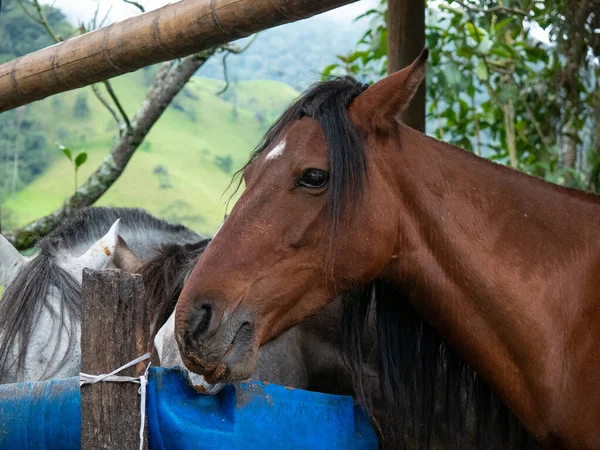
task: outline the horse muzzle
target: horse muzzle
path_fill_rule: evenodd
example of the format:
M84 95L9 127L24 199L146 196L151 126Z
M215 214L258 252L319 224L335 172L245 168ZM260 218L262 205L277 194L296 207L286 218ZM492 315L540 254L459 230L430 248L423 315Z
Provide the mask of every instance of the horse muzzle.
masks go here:
M250 377L255 369L258 345L250 315L238 310L226 317L214 307L214 303L208 300L194 302L189 310L178 306L175 321L175 334L182 359L186 367L195 373L203 375L207 382L213 383L239 381Z

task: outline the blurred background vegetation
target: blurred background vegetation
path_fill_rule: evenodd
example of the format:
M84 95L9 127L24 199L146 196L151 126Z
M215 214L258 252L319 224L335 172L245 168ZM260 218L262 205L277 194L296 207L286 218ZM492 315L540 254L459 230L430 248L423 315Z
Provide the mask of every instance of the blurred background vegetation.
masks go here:
M479 155L553 182L596 192L600 191L600 1L534 0L428 0L426 18L426 41L431 53L427 79L427 133ZM100 198L98 205L141 206L161 217L183 224L210 236L224 218L226 198L223 194L233 174L244 162L264 132L301 90L322 76L350 74L372 83L386 74L386 0L365 1L365 14L345 24L320 17L262 32L245 52L226 57L228 88L224 91L224 55L216 52L180 92L136 152L121 178ZM18 228L57 209L73 192L73 162L61 154L60 145L76 154L85 152L88 160L79 167L78 181L83 182L99 165L122 134L107 108L99 102L91 89L86 88L55 96L0 115L0 218L3 231ZM52 37L39 21L33 0L4 0L0 16L0 63L55 43ZM139 107L159 69L152 67L115 79L112 85L124 110L132 115ZM66 38L80 33L83 24L70 23L60 9L46 5L41 8L54 33Z
M223 54L214 55L176 97L135 153L125 172L96 204L100 205L144 207L154 214L185 225L210 236L223 220L227 196L223 195L234 171L239 168L270 125L301 90L319 79L322 68L335 58L336 54L349 51L366 27L319 17L310 20L262 32L244 54L230 54L226 62L229 85L225 93ZM79 168L78 180L82 183L97 168L122 135L110 113L88 87L49 98L0 115L0 217L3 232L18 228L57 209L73 192L73 163L60 152L59 145L69 149L73 154L85 152L89 160ZM0 64L53 44L54 38L40 22L36 4L30 0L3 0L0 18ZM112 86L124 110L131 117L142 103L158 71L159 67L149 67L112 81ZM39 3L53 33L61 38L75 36L90 24L70 23L61 9ZM99 6L100 14L94 19L99 23L110 2L79 0ZM131 7L132 15L140 12Z
M600 0L428 0L426 16L426 42L430 52L427 80L427 133L479 155L553 182L581 189L600 192ZM351 74L372 82L385 75L387 68L386 49L387 39L386 20L387 0L380 0L378 5L361 16L357 21L368 21L369 28L360 39L355 50L341 56L325 69L325 75Z

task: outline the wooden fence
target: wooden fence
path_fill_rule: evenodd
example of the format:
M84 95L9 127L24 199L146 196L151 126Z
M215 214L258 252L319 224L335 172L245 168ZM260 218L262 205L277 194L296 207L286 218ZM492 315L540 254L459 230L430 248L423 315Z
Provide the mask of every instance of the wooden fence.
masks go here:
M158 9L111 25L24 56L0 65L0 112L8 110L59 93L95 83L157 63L185 56L235 40L272 27L309 17L357 0L181 0Z

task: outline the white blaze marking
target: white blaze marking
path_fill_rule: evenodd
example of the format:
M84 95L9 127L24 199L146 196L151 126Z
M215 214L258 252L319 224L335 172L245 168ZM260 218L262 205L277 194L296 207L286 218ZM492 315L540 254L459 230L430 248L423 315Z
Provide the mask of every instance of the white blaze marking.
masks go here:
M285 140L281 140L268 154L267 153L266 160L271 160L276 158L282 155L286 145Z

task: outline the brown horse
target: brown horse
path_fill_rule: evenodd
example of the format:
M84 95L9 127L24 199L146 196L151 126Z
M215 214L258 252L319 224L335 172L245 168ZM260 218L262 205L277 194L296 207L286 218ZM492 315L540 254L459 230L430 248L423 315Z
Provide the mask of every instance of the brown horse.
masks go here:
M457 387L466 388L449 410L464 411L460 404L470 396L485 407L490 397L465 378L463 371L432 329L477 372L476 380L484 380L544 448L600 449L600 238L600 202L597 197L551 184L487 161L414 131L397 120L425 76L426 51L410 66L367 88L348 78L320 83L291 106L271 129L243 171L247 189L193 271L179 299L175 327L180 350L188 367L212 380L239 380L252 373L258 348L317 311L340 294L355 292L357 328L370 300L376 301L384 398L390 407L388 417L400 436L404 431L402 406L421 408L424 419L416 425L426 427L437 382L445 386L448 399ZM421 316L431 329L416 319Z

